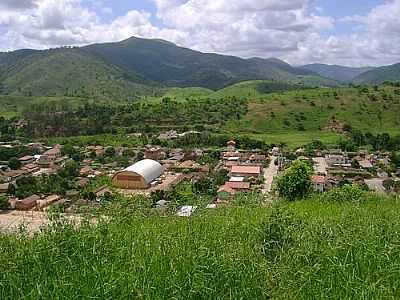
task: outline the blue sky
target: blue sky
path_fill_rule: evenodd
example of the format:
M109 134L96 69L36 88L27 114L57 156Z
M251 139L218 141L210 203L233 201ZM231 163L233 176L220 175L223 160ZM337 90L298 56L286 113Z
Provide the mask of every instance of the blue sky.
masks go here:
M277 57L296 65L314 62L350 65L355 66L392 64L400 61L400 0L189 0L24 0L0 0L0 51L7 51L22 48L49 48L70 45L83 45L98 42L118 41L134 36L145 38L161 38L195 50L248 57Z

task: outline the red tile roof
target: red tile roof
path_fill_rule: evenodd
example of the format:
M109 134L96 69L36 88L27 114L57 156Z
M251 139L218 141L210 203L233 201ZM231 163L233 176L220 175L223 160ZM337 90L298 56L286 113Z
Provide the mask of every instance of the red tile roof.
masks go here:
M226 182L225 185L235 190L246 190L250 189L250 183L248 182Z
M326 182L326 178L325 176L315 175L313 176L312 177L312 182L315 183L324 183Z
M232 166L231 171L232 173L245 174L260 174L261 172L261 167L259 166Z

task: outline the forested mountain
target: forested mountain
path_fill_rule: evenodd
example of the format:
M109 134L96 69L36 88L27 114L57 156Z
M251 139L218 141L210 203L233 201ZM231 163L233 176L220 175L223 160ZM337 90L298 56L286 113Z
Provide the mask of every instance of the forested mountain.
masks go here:
M386 66L374 69L358 76L354 79L354 82L360 84L380 84L386 81L391 81L400 82L400 62L399 64L395 64L390 66Z
M302 68L318 74L323 77L329 78L341 82L351 82L355 78L361 74L369 71L375 69L372 67L367 67L355 68L336 65L316 64L308 64L310 65L305 65L300 68Z
M115 66L109 65L98 59L81 51L80 49L63 48L54 50L40 51L23 50L0 55L0 79L3 94L18 94L26 96L63 96L96 97L122 97L125 99L134 98L137 94L150 93L151 89L148 85L152 83L145 80L138 75L132 72L128 74L124 72Z
M371 70L371 68L353 68L315 64L301 67L294 67L283 61L273 58L266 59L258 58L245 59L237 57L200 52L178 46L167 41L132 37L121 42L97 44L81 47L44 50L21 50L0 54L0 94L32 96L63 96L117 99L134 99L138 96L156 94L162 87L199 87L217 90L239 82L250 80L267 80L307 86L337 86L341 82L350 82L358 75L356 82L374 83L378 81L395 80L399 78L398 66L382 68L365 73L365 78L361 73ZM375 80L375 74L379 74Z
M320 85L335 86L337 82L320 77L314 72L293 67L282 61L275 59L244 59L237 57L197 52L165 41L133 38L116 43L95 44L80 48L62 48L42 51L34 50L21 50L5 53L0 53L0 85L1 93L13 95L38 96L78 96L124 98L133 98L137 95L148 94L157 87L183 87L198 86L216 90L244 80L264 79L294 83L303 83L307 85Z
M82 48L82 50L98 57L110 64L116 65L128 73L135 72L150 80L163 84L161 85L182 87L195 86L204 87L216 90L241 81L259 79L265 79L289 82L305 81L300 76L318 76L316 73L296 68L276 59L264 59L256 58L250 59L207 53L203 53L185 48L179 47L169 42L157 40L140 39L134 37L118 43L95 44ZM321 79L321 85L335 85L338 83Z

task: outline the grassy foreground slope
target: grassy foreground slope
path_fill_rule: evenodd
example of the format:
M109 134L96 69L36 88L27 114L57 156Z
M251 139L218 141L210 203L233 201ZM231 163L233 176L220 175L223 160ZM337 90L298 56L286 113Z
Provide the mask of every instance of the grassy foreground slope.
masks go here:
M109 299L352 299L398 299L400 295L399 279L400 249L397 236L400 229L400 203L394 200L374 199L359 203L330 203L312 199L293 203L286 203L274 208L232 208L199 214L189 219L150 217L146 218L132 216L116 219L107 224L101 223L94 227L86 225L77 230L67 226L60 226L29 239L12 236L0 235L0 299L86 299L90 298Z

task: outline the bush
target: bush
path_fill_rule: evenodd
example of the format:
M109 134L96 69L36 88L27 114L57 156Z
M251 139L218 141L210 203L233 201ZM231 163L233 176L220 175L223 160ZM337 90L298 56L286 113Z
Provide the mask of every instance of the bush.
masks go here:
M8 206L8 198L4 195L0 195L0 210L4 210L8 208L9 204Z
M333 189L327 193L326 193L321 196L323 200L335 202L359 202L365 199L366 198L366 194L360 187L347 184L342 187Z
M20 168L21 167L21 163L18 159L14 157L9 160L8 165L11 169L16 170Z
M285 198L291 201L301 198L305 197L311 190L311 180L312 168L307 163L297 160L292 165L285 173L285 174L278 179L277 187L280 195Z

